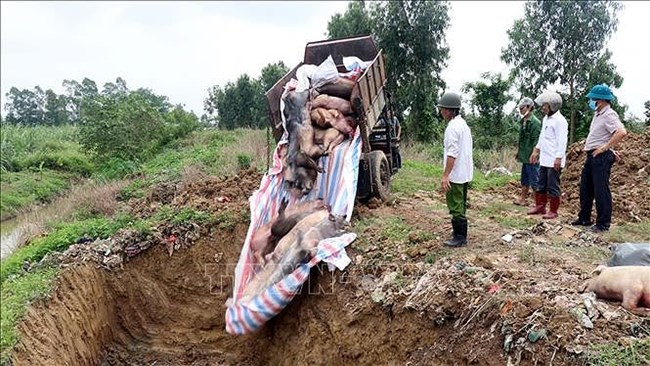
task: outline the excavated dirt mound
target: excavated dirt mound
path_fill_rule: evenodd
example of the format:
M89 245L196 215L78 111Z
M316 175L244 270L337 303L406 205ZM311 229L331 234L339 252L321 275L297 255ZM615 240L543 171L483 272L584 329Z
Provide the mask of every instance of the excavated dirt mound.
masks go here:
M619 222L637 222L650 219L650 155L650 128L641 134L630 134L614 149L619 153L621 160L613 165L611 173L610 184L613 202L613 220ZM580 177L586 155L583 149L585 141L580 141L571 145L568 150L566 167L562 174L562 188L565 201L577 214L579 209L580 185ZM593 216L595 217L595 205Z

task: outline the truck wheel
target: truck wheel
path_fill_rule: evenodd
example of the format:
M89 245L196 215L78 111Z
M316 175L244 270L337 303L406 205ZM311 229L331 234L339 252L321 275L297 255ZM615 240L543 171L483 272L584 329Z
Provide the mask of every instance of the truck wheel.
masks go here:
M368 153L368 156L370 171L372 178L372 191L376 197L385 202L390 199L390 184L391 174L388 161L383 151L375 150Z

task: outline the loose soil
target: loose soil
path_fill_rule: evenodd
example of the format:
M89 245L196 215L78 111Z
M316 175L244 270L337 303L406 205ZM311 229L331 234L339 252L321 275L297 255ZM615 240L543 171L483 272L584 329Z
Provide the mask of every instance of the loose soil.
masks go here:
M439 192L421 192L383 204L375 202L355 208L352 230L360 235L347 252L354 262L344 271L328 272L324 266L317 266L300 296L255 334L235 337L225 332L225 302L232 292L233 274L248 227L248 198L259 185L261 175L254 171L246 171L228 179L204 178L186 183L167 183L156 187L146 198L129 200L130 211L142 218L152 216L159 206L192 207L210 212L221 219L211 223L163 224L147 237L129 231L118 234L112 241L75 244L67 253L43 259L64 267L50 299L32 307L19 326L21 337L12 358L13 365L86 364L109 365L336 365L341 364L486 365L583 364L590 344L613 343L627 345L634 339L649 339L650 320L625 311L618 303L595 301L579 293L578 286L608 254L609 243L602 238L565 225L572 215L561 210L561 218L547 222L535 217L522 229L509 229L498 222L526 218L525 209L511 205L511 192L471 193L469 246L455 250L443 248L441 242L449 236L450 224ZM514 238L508 243L500 238L509 232ZM647 211L633 211L647 220ZM495 211L494 204L502 202L504 206Z
M650 127L641 134L629 134L618 145L615 149L620 156L620 160L614 163L611 170L610 185L613 204L613 217L614 223L642 222L650 219L650 196L648 192L650 188ZM561 175L562 208L571 210L577 214L580 206L580 179L586 156L584 149L585 139L568 146L566 165ZM519 188L519 182L513 182L506 186L494 189L493 192L514 197ZM595 220L595 203L592 214L592 219Z

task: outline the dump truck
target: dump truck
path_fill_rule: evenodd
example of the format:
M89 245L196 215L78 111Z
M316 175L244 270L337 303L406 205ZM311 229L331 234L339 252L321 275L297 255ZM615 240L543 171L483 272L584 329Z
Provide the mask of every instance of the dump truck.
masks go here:
M362 141L362 152L359 164L359 174L357 188L357 198L363 201L375 197L385 202L390 196L391 178L398 170L399 140L391 135L390 124L378 124L380 117L386 118L386 113L394 108L390 93L386 89L387 78L382 50L378 49L371 36L360 36L311 42L306 45L303 60L285 75L265 93L270 123L276 143L281 139L283 132L280 102L286 83L296 76L296 72L301 65L308 64L319 65L331 55L339 72L348 72L343 63L343 57L355 56L362 60L371 62L357 79L351 95L350 101L357 115Z

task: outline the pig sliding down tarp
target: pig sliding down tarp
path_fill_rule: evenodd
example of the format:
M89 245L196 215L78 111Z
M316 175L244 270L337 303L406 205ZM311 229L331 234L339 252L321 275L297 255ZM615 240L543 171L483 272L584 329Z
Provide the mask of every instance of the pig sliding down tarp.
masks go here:
M310 200L321 199L331 206L331 214L346 216L346 221L350 221L355 200L362 143L358 126L352 136L336 147L329 156L322 156L317 163L325 171L318 175L315 186L310 193L298 200L292 197L284 186L283 167L279 151L287 147L286 134L274 150L272 166L263 178L259 189L249 198L251 214L251 221L235 272L233 295L226 303L226 331L231 334L240 335L256 331L267 321L284 309L300 290L303 283L307 280L311 268L322 261L328 263L329 270L333 271L335 267L342 271L350 262L344 248L357 238L355 233L347 233L337 237L324 239L319 242L316 255L307 262L297 266L293 272L251 298L241 299L246 286L256 275L256 261L251 245L251 240L256 230L269 222L278 211L282 201L286 199L289 207L295 203Z

